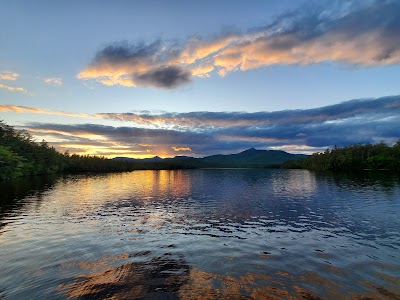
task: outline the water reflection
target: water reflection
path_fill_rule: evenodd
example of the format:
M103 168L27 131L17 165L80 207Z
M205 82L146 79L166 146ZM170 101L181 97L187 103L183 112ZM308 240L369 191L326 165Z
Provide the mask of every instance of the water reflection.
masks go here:
M273 190L277 195L281 195L285 197L300 198L298 197L310 198L316 190L317 181L316 183L315 173L305 170L290 170L290 172L274 172L271 179ZM296 180L292 180L295 175Z
M20 178L10 181L0 181L0 189L1 193L0 200L0 236L5 229L6 225L14 222L18 217L21 214L25 211L33 208L39 209L45 192L51 189L57 178L54 176L37 176L29 178L31 179L29 181L24 178ZM30 205L29 209L25 207Z
M144 262L128 262L113 268L108 268L99 272L95 272L85 275L80 275L71 283L61 285L57 288L68 295L68 298L91 299L135 299L145 297L149 299L155 299L156 295L171 299L178 298L178 292L181 286L186 283L189 277L189 266L182 255L172 255L170 252L163 255ZM103 266L104 260L98 262Z
M378 172L368 171L362 172L339 172L335 173L327 172L314 174L321 180L326 180L344 189L350 189L357 190L362 188L371 189L376 189L384 191L390 192L398 185L400 181L400 177L396 174L391 172L382 171Z
M340 299L344 296L333 282L316 273L308 272L296 277L285 271L259 273L249 272L236 277L228 274L222 274L210 273L190 267L182 255L174 255L166 252L163 256L140 262L130 262L114 267L107 267L104 259L89 265L101 271L78 275L72 283L63 284L58 287L59 291L66 294L71 299L154 299L302 299L321 299L320 296L305 287L316 285L323 289L323 298L332 299ZM392 291L368 281L364 283L371 287L371 291L365 293L349 291L345 298L352 299L398 299L400 279L395 277L385 277L384 280L390 281L397 287ZM147 256L151 254L149 251L139 256ZM342 270L334 270L337 274L341 274ZM84 268L88 268L85 261Z
M203 170L141 171L120 174L67 176L61 178L16 185L2 185L0 221L3 226L0 236L0 295L7 299L66 299L126 299L145 298L192 299L308 299L368 298L396 299L400 298L400 219L400 185L398 177L390 176L317 174L298 170Z

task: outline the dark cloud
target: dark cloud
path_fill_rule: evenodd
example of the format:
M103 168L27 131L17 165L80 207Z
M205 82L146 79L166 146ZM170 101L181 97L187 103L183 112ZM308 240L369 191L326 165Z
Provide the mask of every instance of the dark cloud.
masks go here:
M93 60L87 68L77 76L80 78L96 78L100 82L107 85L112 85L117 84L125 86L148 86L164 88L173 88L191 81L191 72L185 70L179 66L167 65L178 56L182 50L177 47L175 43L158 40L152 43L148 44L143 42L135 43L121 42L109 45L98 52Z
M114 141L129 144L149 144L166 145L185 144L190 143L196 145L206 142L209 143L214 142L211 136L204 134L163 129L153 129L130 127L117 127L95 124L85 124L71 125L59 124L37 123L28 123L26 127L31 130L41 130L42 132L51 131L49 132L55 131L57 133L65 133L72 136L77 135L81 135L85 137L87 135L96 135L105 137L110 141Z
M174 43L168 43L168 48L165 41L157 40L154 42L148 44L144 42L132 43L124 42L120 42L108 45L97 53L91 64L96 66L103 65L112 65L125 64L129 63L134 65L157 64L170 60L179 55L180 51Z
M133 74L133 80L137 83L142 86L150 86L162 88L175 88L179 86L190 82L192 77L191 72L186 71L178 67L174 67L164 67L141 74Z
M222 127L243 126L256 127L273 125L296 124L307 124L341 120L350 118L364 116L362 117L382 118L383 115L393 115L400 114L400 96L392 96L375 99L356 99L333 105L318 108L301 110L290 110L271 112L256 112L252 113L242 112L209 112L205 111L201 112L176 113L168 112L160 114L142 113L101 113L96 115L109 119L128 121L133 121L141 124L148 125L152 124L157 126L168 125L176 125L182 127L193 127L200 129L207 127L212 127L217 128Z
M70 135L71 140L88 144L93 135L102 137L97 143L114 143L132 149L138 149L139 144L155 145L151 149L165 149L173 147L190 147L193 155L201 156L218 153L231 153L254 147L262 149L268 148L285 149L293 152L302 150L317 151L326 147L341 146L358 143L364 144L384 141L390 144L400 139L400 96L393 96L376 99L354 100L315 109L269 112L246 113L242 112L212 112L166 113L155 116L147 115L134 115L134 119L143 126L163 121L173 125L172 129L159 128L117 127L92 124L85 124L71 125L31 123L26 126L29 131L45 134ZM118 120L126 118L125 114L118 114ZM140 121L137 116L142 117L144 121ZM108 114L104 116L110 117L114 115Z
M157 55L160 50L160 40L148 45L144 43L139 43L131 45L126 42L122 43L117 43L107 46L103 49L98 52L93 60L92 65L103 64L114 64L130 62L133 63L140 63L141 60L149 60L153 57Z

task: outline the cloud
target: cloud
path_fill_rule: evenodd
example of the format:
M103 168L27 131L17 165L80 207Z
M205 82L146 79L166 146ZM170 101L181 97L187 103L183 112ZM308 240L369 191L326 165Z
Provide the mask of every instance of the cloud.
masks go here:
M108 119L124 121L131 121L139 124L148 125L154 125L160 127L173 127L177 126L181 128L194 127L198 129L209 127L215 128L224 127L261 127L282 125L289 124L307 124L328 122L341 121L348 118L372 115L374 116L391 115L396 112L400 114L400 96L393 96L374 99L357 99L333 105L318 108L302 110L290 110L271 112L256 112L252 113L242 112L199 112L177 113L168 112L159 114L143 113L100 113L95 115Z
M156 155L165 156L170 156L173 152L172 147L177 147L174 145L200 145L203 143L215 144L215 140L212 136L193 132L183 132L171 130L159 129L151 129L132 127L117 127L94 124L83 124L71 125L57 124L35 123L30 123L23 127L34 135L47 136L56 135L54 137L66 139L61 143L64 145L72 144L79 145L81 140L82 147L79 153L86 151L84 145L88 145L88 141L95 141L101 149L108 149L107 152L111 152L115 150L115 157L122 148L125 152L130 151L133 153L147 157ZM92 151L97 147L91 146L92 155L97 153ZM184 149L190 147L180 147ZM68 149L63 148L64 151Z
M189 147L177 147L173 146L171 147L175 152L186 151L191 151L193 150Z
M304 124L339 123L345 120L361 118L363 119L393 117L400 113L400 96L389 96L380 98L366 99L358 99L347 101L333 105L310 109L298 110L289 110L270 112L256 112L252 113L244 112L210 112L206 111L179 113L173 112L166 112L155 114L148 111L133 113L97 113L93 114L81 113L75 113L31 107L4 104L0 106L0 112L33 113L79 117L98 119L105 119L117 121L126 121L135 123L138 127L169 129L173 129L182 131L189 130L201 131L206 130L218 130L222 128L244 127L253 128L264 128L272 126L298 124ZM296 136L303 137L307 134L303 132L299 132Z
M215 57L215 65L220 66L222 74L237 70L247 70L275 64L307 64L325 62L339 62L354 65L376 66L400 63L400 37L398 33L400 12L400 3L393 1L375 1L371 4L358 6L347 12L324 9L323 7L289 14L280 18L273 24L248 35L237 43L228 48Z
M19 76L19 74L14 72L8 71L4 70L6 71L0 71L0 80L15 81L16 81ZM7 85L0 83L0 89L4 89L9 91L12 92L21 92L26 93L27 91L25 88L21 87L16 87Z
M21 87L16 87L5 85L0 83L0 89L5 89L11 92L22 92L26 93L28 91L25 88Z
M19 76L20 75L14 72L8 71L0 71L0 80L6 80L13 81L17 80L17 79Z
M340 2L334 1L300 8L296 11L289 12L278 17L272 22L245 32L226 33L213 38L193 37L180 43L160 40L150 44L142 43L120 43L112 44L99 51L91 63L77 75L80 79L93 79L107 85L138 86L146 86L164 88L174 88L187 83L194 77L206 78L215 73L224 76L231 72L248 70L278 64L289 64L304 65L325 62L336 62L350 65L369 66L382 66L400 63L400 2L392 0ZM323 5L330 2L329 6Z
M45 78L43 81L44 83L49 84L60 86L62 85L63 80L62 78L58 78L54 77L55 78Z
M77 75L79 79L95 79L99 82L108 85L137 86L149 86L170 88L190 81L190 74L182 68L178 66L169 66L167 62L176 57L177 51L173 44L157 41L151 44L141 43L128 44L127 42L113 44L106 47L98 52L90 65ZM171 80L168 76L172 76Z
M209 112L165 113L154 115L148 113L136 114L94 114L92 118L109 118L117 120L134 120L134 125L117 127L94 124L78 124L74 125L35 123L30 123L23 127L36 135L49 136L62 141L64 145L81 143L86 146L90 141L95 141L103 149L109 147L109 152L122 149L145 155L173 156L175 151L191 151L191 155L201 156L219 153L230 153L237 152L253 147L261 149L285 149L294 152L310 153L335 146L344 146L357 143L374 143L384 141L390 144L400 139L400 95L375 99L357 99L314 109L248 113L244 112ZM0 111L7 111L8 107L0 106ZM20 111L21 107L16 107L14 111ZM21 111L35 111L26 108Z
M133 81L142 86L147 86L163 88L174 88L189 82L191 81L191 73L180 68L171 66L169 67L164 67L141 74L133 74Z
M52 115L59 115L73 117L78 117L95 118L96 116L84 113L74 113L59 111L53 111L51 110L32 107L21 106L4 104L4 105L0 104L0 112L5 112L26 113L34 113ZM1 88L1 83L0 86Z

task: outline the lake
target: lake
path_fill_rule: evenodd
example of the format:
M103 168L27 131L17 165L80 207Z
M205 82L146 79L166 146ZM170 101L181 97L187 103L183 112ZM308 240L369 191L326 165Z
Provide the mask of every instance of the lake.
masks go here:
M400 299L400 179L384 172L353 175L339 175L319 174L303 170L242 169L210 169L209 170L139 171L99 175L73 175L56 178L38 177L0 184L0 299L237 299Z

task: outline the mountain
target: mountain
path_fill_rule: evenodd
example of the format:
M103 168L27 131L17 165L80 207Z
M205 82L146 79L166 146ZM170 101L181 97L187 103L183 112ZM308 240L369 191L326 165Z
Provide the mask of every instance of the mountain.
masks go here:
M258 150L251 148L242 152L235 154L222 155L222 154L208 156L201 158L196 158L185 156L176 156L173 158L162 159L158 156L146 159L137 159L122 157L117 157L113 160L125 160L131 162L136 163L142 167L161 169L170 169L205 168L243 168L247 167L256 168L267 168L280 167L285 161L301 159L307 157L307 155L299 154L291 154L284 151L276 150Z
M159 162L164 160L158 156L153 156L155 157L142 159L137 159L125 157L116 157L112 159L114 160L121 161L138 162Z
M291 154L284 151L276 150L257 150L253 148L244 151L237 154L223 155L214 155L202 158L202 162L205 164L214 166L229 167L256 167L279 166L283 163L289 160L294 160L303 158L307 157L304 155Z

